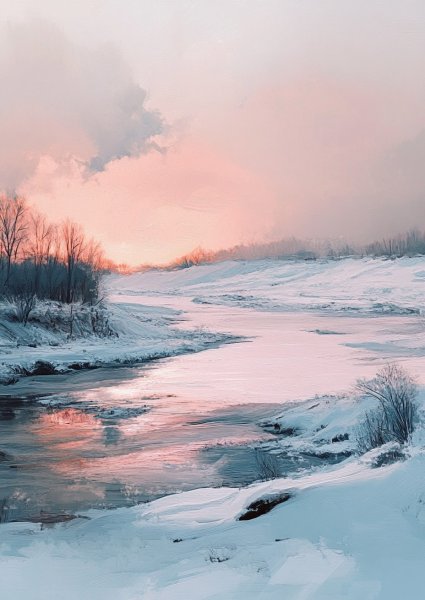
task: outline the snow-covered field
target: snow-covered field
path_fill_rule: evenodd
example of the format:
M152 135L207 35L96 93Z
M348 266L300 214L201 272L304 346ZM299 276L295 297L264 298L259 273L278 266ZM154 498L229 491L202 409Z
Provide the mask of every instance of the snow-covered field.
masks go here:
M270 311L319 310L379 314L416 314L422 312L425 287L425 261L422 257L391 260L359 258L336 260L299 261L275 260L249 261L234 261L198 266L173 272L155 271L129 276L124 281L119 277L111 278L110 289L120 294L138 294L141 290L152 293L186 295L200 302L232 305Z
M297 324L305 311L318 313L327 327L312 326L306 317L306 331L298 332L296 358L281 376L273 354L281 343L273 328L283 320L264 319L267 335L257 329L258 342L237 345L237 355L220 348L211 367L216 378L220 367L226 376L216 388L224 393L228 385L230 402L237 402L237 392L243 385L239 373L249 378L257 351L257 366L272 364L268 379L276 372L276 385L257 377L252 389L244 389L240 403L254 401L265 388L271 393L268 401L277 402L276 415L263 421L263 426L277 435L263 447L274 453L325 455L347 455L341 462L242 488L205 488L173 495L139 506L108 511L89 511L74 519L53 525L8 522L0 526L0 566L1 598L7 600L163 600L244 599L393 600L422 598L425 585L425 527L424 376L421 369L425 346L425 328L422 320L425 259L415 258L392 261L356 259L294 263L275 261L207 265L174 272L151 272L124 277L111 277L109 284L114 310L127 312L131 298L134 305L156 296L155 315L194 300L197 318L212 305L218 308L207 324L219 323L220 307L249 308L254 323L262 311L292 315ZM389 356L400 361L419 378L420 423L409 446L401 450L402 460L389 465L380 459L391 447L373 451L360 457L355 454L355 430L370 402L352 392L356 376L372 374ZM192 336L196 329L184 322L175 328L165 324L161 343L168 346L168 334ZM171 365L157 372L164 377L163 392L171 391L180 374ZM249 520L239 518L269 503L277 504L271 511ZM236 355L242 364L246 352L246 372L228 364ZM201 362L192 361L194 381L202 380L203 372L194 372ZM205 392L204 405L217 399L217 392ZM222 334L230 324L226 318L218 329ZM346 362L357 356L356 365L350 371ZM316 370L309 373L309 364L316 364ZM305 360L298 369L304 347ZM356 318L361 330L354 333ZM308 383L291 381L305 377ZM213 335L201 329L199 335ZM300 398L301 390L310 395Z

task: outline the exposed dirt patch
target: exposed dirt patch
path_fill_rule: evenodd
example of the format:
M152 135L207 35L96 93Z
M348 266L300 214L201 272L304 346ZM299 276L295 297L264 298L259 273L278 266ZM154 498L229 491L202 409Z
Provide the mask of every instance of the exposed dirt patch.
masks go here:
M282 493L261 498L253 502L247 507L246 511L241 514L238 518L239 521L250 520L257 518L271 511L274 507L287 501L293 496L291 493L286 492Z

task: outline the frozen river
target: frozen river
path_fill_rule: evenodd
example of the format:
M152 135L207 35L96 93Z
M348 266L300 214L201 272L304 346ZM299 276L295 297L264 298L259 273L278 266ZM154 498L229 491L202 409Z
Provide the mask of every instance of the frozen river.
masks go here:
M8 453L0 461L0 498L8 503L9 519L35 516L42 510L55 513L64 511L77 512L88 508L128 505L177 491L206 486L241 485L257 479L254 451L248 444L271 437L257 425L260 419L280 411L282 404L315 396L349 391L357 377L372 375L385 360L402 360L418 376L424 352L420 344L424 328L419 316L355 316L306 312L268 312L232 307L197 304L176 296L121 296L112 299L121 302L140 302L176 308L183 311L180 326L186 329L202 327L243 336L244 340L195 354L188 354L133 368L101 369L69 375L28 378L10 388L4 388L0 409L0 449ZM300 463L288 461L282 467L288 471L300 468Z

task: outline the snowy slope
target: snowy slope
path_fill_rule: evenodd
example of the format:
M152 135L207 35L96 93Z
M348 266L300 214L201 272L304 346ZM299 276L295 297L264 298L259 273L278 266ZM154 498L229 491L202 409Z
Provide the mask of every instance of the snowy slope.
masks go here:
M236 261L197 266L176 271L152 271L134 274L126 277L114 276L110 278L108 285L112 293L128 295L143 293L182 294L194 298L199 302L226 304L265 310L303 310L308 309L384 313L420 313L423 309L423 300L425 289L425 257L390 260L366 258L354 259L306 261L269 260L259 261Z

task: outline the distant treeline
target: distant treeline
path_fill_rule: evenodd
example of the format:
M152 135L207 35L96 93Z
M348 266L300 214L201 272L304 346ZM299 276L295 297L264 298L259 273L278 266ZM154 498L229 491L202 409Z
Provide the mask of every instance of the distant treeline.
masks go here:
M103 253L99 243L86 237L80 224L67 220L58 225L49 222L46 217L28 206L25 199L17 196L0 195L0 297L21 304L23 309L32 305L36 298L54 300L70 304L74 302L95 303L99 296L100 273L104 267Z
M195 265L219 262L227 260L292 259L314 260L318 258L339 258L351 256L397 257L419 255L425 255L425 232L413 230L398 236L391 237L363 245L352 245L345 242L322 240L303 240L293 237L272 242L258 244L238 245L227 249L216 251L209 251L199 247L170 263L167 267L172 269L185 268Z

